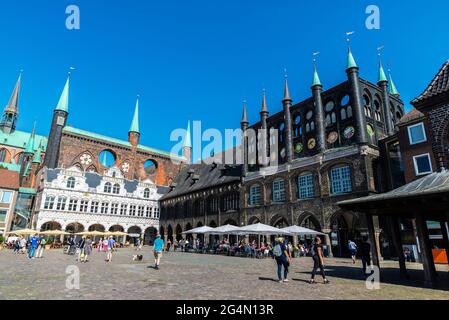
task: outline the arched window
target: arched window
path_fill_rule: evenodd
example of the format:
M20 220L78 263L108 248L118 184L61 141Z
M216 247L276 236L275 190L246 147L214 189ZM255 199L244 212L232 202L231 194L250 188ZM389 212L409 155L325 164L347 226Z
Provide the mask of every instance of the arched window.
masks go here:
M347 166L342 166L331 169L330 176L332 191L331 189L332 194L343 194L352 192L352 186L351 167Z
M111 193L112 189L112 184L108 182L108 183L105 184L104 188L104 192L107 193Z
M374 102L375 108L375 119L378 121L382 121L381 111L381 107L379 102L377 100Z
M6 160L7 150L5 149L1 149L0 152L0 162L6 162Z
M345 109L343 107L341 110L341 118L342 120L346 120L347 118L347 114Z
M353 111L351 106L349 106L346 108L347 112L346 110L347 114L347 118L352 118L353 116Z
M273 202L277 203L281 203L286 201L285 181L282 179L278 179L274 181L272 186Z
M251 206L253 206L260 205L262 202L262 189L260 185L258 184L257 184L250 187L250 192L249 201Z
M75 187L75 185L76 181L74 177L70 177L67 181L67 188L74 189Z
M315 197L315 192L313 174L309 173L308 174L304 174L298 177L298 193L299 199L309 199Z
M120 192L120 185L118 184L114 184L113 189L113 193L115 194L119 194Z
M150 197L150 190L151 189L147 188L144 190L144 198L149 199Z

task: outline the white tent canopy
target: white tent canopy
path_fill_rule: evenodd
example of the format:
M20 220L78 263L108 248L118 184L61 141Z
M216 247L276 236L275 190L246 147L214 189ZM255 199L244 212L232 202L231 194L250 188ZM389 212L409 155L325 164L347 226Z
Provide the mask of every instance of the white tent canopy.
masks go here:
M214 230L213 228L206 226L202 226L204 227L195 228L188 231L181 233L184 234L203 234L208 233L213 230Z
M295 225L293 226L288 227L281 229L288 232L293 235L310 235L312 236L317 235L324 235L324 234L317 231Z
M229 234L234 234L237 232L241 232L241 228L231 225L225 225L211 230L205 233L208 234L216 235Z
M239 230L235 232L231 232L230 234L243 234L264 235L293 235L288 231L282 230L271 226L259 223L257 224L251 225L243 227Z

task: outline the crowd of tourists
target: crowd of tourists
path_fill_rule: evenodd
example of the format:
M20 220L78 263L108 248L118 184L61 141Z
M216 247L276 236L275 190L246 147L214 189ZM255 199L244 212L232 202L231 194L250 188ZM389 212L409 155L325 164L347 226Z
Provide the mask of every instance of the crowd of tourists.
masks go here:
M37 235L32 235L29 239L22 236L16 237L18 236L9 236L6 241L7 248L12 249L14 254L20 254L27 255L29 259L42 258L45 248L47 241L44 237L41 237Z

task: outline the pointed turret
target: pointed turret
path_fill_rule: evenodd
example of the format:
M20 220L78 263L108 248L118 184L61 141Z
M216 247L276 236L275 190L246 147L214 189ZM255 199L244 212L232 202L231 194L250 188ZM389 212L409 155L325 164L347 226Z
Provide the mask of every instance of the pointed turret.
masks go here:
M248 141L247 132L249 124L247 116L247 104L246 100L244 100L243 104L243 111L241 123L242 136L241 157L243 158L242 165L243 163L242 170L242 175L244 178L247 174L248 170Z
M269 164L268 153L268 143L267 120L269 116L269 113L267 105L266 96L266 91L264 88L263 93L262 105L260 114L261 118L261 129L259 133L261 138L260 139L259 163L261 165L265 167Z
M18 108L19 98L21 83L21 77L22 75L21 72L17 81L9 101L4 110L3 116L0 123L0 129L5 133L14 133L17 123L19 111Z
M134 114L133 118L129 132L139 133L140 135L139 118L139 97L137 97L137 99Z
M41 162L41 146L39 146L39 147L35 153L33 159L32 163L40 164Z
M27 154L34 154L35 148L34 150L35 142L35 125L31 134L25 147L25 149L24 153Z
M249 122L248 123L247 112L247 103L245 99L244 101L243 112L242 116L241 125L246 125L246 127L248 126Z
M382 47L378 48L378 60L379 68L378 81L378 85L382 91L382 104L384 116L386 132L389 136L394 134L394 128L395 124L393 119L394 115L393 116L390 110L390 102L389 89L388 80L384 71L382 63L381 54Z
M314 62L314 74L312 87L311 87L316 111L315 114L316 123L317 131L317 150L320 152L324 152L326 149L326 139L325 132L326 134L324 115L324 111L322 99L322 94L323 88L317 72L316 60L314 59L313 64Z
M388 82L388 80L384 71L384 69L382 63L380 53L379 56L379 66L378 79L378 83L383 82Z
M348 46L348 52L347 65L347 69L356 68L358 68L357 64L355 60L350 46Z
M70 80L70 72L61 95L57 106L55 110L63 111L64 112L68 113L69 107L69 100Z
M285 74L284 91L284 95L283 99L284 103L286 101L290 101L290 102L292 101L289 90L288 80L288 76L286 75Z
M266 91L264 88L263 93L263 97L262 101L261 114L265 114L266 112L268 115L268 111L266 97Z
M314 71L312 87L318 86L322 86L318 73L317 68L315 63L314 65Z
M389 93L398 97L400 96L400 95L394 82L391 73L390 69L389 72L389 82L390 86L389 89Z
M284 91L284 97L282 102L283 104L285 124L285 136L286 152L287 150L286 157L286 162L292 162L294 157L293 150L292 124L291 110L290 109L292 105L292 101L289 90L287 73L285 74Z

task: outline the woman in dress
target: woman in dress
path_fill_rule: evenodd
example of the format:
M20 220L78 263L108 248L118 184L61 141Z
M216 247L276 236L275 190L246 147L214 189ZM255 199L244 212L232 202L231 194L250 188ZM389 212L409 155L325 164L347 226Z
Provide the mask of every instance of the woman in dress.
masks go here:
M105 236L105 239L103 241L103 248L105 253L109 252L108 251L108 240Z
M101 237L97 245L98 254L99 253L100 253L103 247L103 240Z
M90 237L87 237L87 238L84 245L84 258L82 262L86 263L88 260L92 252L92 241Z

